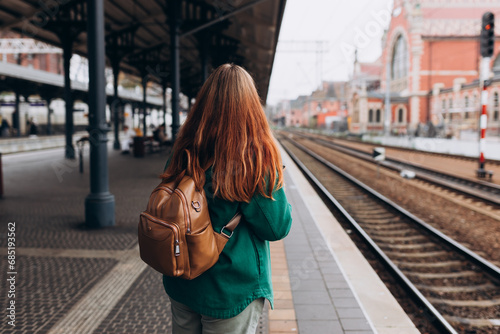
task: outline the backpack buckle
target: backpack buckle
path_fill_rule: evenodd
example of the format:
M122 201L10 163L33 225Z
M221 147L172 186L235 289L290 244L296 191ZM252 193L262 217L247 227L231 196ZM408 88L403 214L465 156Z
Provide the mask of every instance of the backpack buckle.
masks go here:
M225 225L221 230L220 234L228 239L230 239L232 236L234 232L235 231L231 231L225 228L227 227ZM224 232L224 230L227 230L227 232ZM229 232L230 232L230 234L226 233Z

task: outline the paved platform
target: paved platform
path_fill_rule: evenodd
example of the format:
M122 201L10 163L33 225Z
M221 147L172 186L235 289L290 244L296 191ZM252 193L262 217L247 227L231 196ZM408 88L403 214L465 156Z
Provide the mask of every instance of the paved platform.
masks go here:
M152 154L140 159L109 150L110 190L116 199L116 227L90 231L84 227L84 200L89 191L88 157L86 157L85 174L79 174L77 162L64 160L62 148L4 156L3 163L5 199L0 200L0 250L4 257L7 253L7 222L16 222L16 324L14 328L7 323L6 312L2 317L0 333L168 333L171 322L168 299L163 290L160 275L145 265L138 257L136 231L139 212L144 209L150 192L158 182L157 176L161 172L166 159L165 153ZM276 309L269 312L269 322L263 321L258 333L417 333L398 306L390 302L390 295L383 285L363 263L363 259L344 238L349 239L289 159L285 155L287 195L293 207L293 228L286 240L271 244L273 279L276 302ZM0 291L3 310L7 305L7 285L1 284ZM6 261L0 261L0 268L3 280L8 270Z

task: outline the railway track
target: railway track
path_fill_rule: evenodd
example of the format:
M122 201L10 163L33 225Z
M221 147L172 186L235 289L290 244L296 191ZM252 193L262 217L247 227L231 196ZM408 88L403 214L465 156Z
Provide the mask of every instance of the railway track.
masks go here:
M380 166L399 172L403 170L411 170L415 172L415 178L425 183L435 185L447 189L456 193L493 206L493 209L500 208L500 186L484 181L475 181L431 169L404 161L387 157L385 161L380 162ZM293 134L310 140L324 146L363 160L374 164L376 163L368 152L343 145L324 139L297 132L292 132ZM478 209L483 213L488 211ZM498 219L498 215L494 215L494 218Z
M461 245L365 185L309 149L289 138L280 141L294 161L330 202L344 217L377 255L393 275L425 311L441 333L500 333L500 269L473 252Z
M422 154L428 156L437 156L442 157L449 158L460 161L460 160L465 161L477 163L478 157L473 157L460 155L447 153L435 152L427 151L416 149L390 145L383 145L384 147L400 151ZM373 143L361 141L360 139L349 139L342 137L335 137L335 141L342 141L348 143L354 143L364 145L371 147L382 146ZM490 159L485 160L486 165L500 166L500 160ZM316 134L317 136L328 137L332 137L326 134ZM293 132L308 133L297 129Z

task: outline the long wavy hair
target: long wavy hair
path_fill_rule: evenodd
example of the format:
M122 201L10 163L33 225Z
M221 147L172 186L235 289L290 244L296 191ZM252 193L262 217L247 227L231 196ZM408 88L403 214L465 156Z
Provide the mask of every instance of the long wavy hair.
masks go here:
M254 194L258 193L268 198L272 198L272 191L283 187L283 176L281 156L272 134L266 118L253 80L249 73L239 66L232 64L224 64L213 71L199 92L195 103L179 133L174 145L173 152L169 165L161 176L164 182L179 181L186 174L192 177L198 189L202 188L205 182L205 171L212 166L212 186L215 196L231 201L249 202Z

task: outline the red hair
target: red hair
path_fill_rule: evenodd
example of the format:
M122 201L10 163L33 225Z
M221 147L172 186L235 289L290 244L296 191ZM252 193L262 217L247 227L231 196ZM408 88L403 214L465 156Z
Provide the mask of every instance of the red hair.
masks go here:
M190 112L176 139L170 163L161 177L165 182L180 181L185 172L193 178L198 188L202 188L205 182L205 172L211 165L213 170L212 177L214 195L229 201L249 202L254 194L258 193L268 198L272 198L272 191L283 187L283 177L281 156L272 134L263 110L253 79L242 67L232 64L224 64L217 68L209 77L202 87Z

